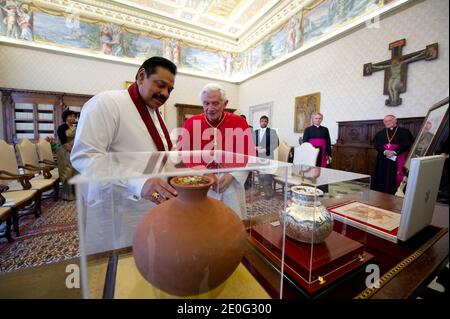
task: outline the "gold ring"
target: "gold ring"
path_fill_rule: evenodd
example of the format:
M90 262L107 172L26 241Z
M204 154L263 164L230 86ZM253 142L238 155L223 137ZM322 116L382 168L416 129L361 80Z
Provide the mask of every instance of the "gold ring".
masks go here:
M158 200L162 197L161 196L158 192L153 192L151 195L152 199L157 200Z

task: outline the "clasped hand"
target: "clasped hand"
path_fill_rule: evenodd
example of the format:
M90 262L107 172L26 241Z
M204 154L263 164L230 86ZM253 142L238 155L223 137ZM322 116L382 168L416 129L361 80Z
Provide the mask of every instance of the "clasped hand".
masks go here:
M390 150L386 150L385 153L386 157L389 158L390 158L396 155L396 154L395 152Z

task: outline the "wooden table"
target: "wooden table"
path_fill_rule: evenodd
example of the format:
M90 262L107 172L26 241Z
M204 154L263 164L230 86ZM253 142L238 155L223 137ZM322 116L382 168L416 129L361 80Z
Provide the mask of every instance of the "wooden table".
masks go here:
M408 264L390 276L389 280L382 279L382 287L375 291L365 291L364 279L368 275L362 272L355 275L320 297L332 299L347 299L359 296L378 299L383 298L415 298L432 280L448 261L449 251L449 241L447 229L449 222L449 213L448 206L436 204L432 225L439 226L442 230L427 226L435 238L431 241L427 240L429 247L422 247L424 251ZM81 298L81 292L79 288L66 288L66 279L69 274L65 271L68 264L80 265L78 257L62 262L23 270L11 273L0 274L0 298ZM248 262L250 271L254 273L256 278L266 282L266 290L273 296L277 295L276 287L280 280L280 276L271 264L262 261L257 252L248 247L246 254L246 258ZM387 253L378 250L380 240L383 245L391 245L392 249L391 253L395 254L395 245L373 236L368 236L367 245L367 251L375 256L382 270L381 275L385 275L398 264ZM390 195L374 192L370 197L374 202L383 203L383 208L400 211L403 200ZM285 280L285 291L284 298L306 298L303 294ZM409 241L405 244L415 245Z
M426 287L448 262L449 250L448 239L449 210L447 206L436 204L431 224L406 242L395 244L367 233L366 244L366 251L375 256L375 263L380 267L381 285L380 289L366 289L365 280L368 274L362 268L360 273L355 273L343 280L332 288L324 291L315 296L307 295L303 289L288 279L284 279L283 286L283 298L318 298L341 299L359 298L392 299L415 298ZM273 296L279 295L279 281L280 275L274 272L272 267L265 263L261 263L260 259L255 256L259 252L253 251L246 254L247 266L253 270L254 275ZM384 193L370 191L368 204L396 212L400 212L402 207L403 199ZM332 206L340 203L334 199L324 199L320 201L326 206ZM263 216L263 218L270 218L270 216Z

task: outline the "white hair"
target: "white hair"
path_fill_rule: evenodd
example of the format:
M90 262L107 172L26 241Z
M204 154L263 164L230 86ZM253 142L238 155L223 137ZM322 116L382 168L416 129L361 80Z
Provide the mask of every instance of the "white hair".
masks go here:
M222 101L226 101L227 100L226 95L226 93L222 86L216 83L209 83L205 85L201 91L200 95L200 99L202 98L203 94L208 93L214 91L219 91L221 96Z
M323 120L323 116L324 117L322 113L318 112L314 112L311 114L311 118L312 118L317 115L321 116Z

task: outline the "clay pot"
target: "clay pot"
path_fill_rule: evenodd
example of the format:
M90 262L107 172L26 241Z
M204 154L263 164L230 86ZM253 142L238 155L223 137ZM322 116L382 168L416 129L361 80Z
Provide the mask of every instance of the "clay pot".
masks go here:
M171 185L177 190L178 196L160 204L150 210L139 223L133 238L133 253L136 265L142 276L157 288L173 295L180 296L191 296L212 290L221 284L232 274L239 264L243 256L245 246L246 234L243 224L237 215L227 206L218 200L207 197L207 193L213 181L210 177L202 176L204 184L198 185L190 185L175 183L180 180L176 176L170 180Z

